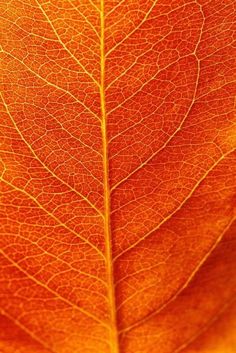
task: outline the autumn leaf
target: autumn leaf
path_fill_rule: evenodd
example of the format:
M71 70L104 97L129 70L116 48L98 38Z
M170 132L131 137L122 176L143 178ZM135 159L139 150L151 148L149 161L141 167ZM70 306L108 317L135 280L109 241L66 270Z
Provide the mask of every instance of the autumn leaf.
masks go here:
M231 0L171 0L0 0L0 78L0 177L1 183L0 236L0 353L236 353L236 228L235 215L236 185L235 50L235 2Z

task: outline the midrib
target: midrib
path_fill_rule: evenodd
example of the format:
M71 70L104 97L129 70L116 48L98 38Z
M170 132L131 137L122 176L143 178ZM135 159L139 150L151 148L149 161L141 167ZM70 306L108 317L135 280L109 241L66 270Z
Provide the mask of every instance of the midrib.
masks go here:
M101 0L100 17L101 36L100 49L101 66L100 68L101 72L100 85L100 95L101 113L102 117L101 126L103 146L103 158L104 180L104 224L105 242L106 248L107 270L108 292L108 296L110 308L110 333L111 353L119 353L119 345L117 329L116 310L116 305L114 285L113 267L112 250L111 226L110 223L110 196L109 173L109 164L108 149L106 109L105 96L105 63L104 32L105 28L104 11L104 1L106 0Z

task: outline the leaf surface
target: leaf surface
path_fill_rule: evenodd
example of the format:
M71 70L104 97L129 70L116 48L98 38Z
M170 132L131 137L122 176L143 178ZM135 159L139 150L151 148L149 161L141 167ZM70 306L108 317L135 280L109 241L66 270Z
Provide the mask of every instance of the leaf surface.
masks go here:
M236 171L235 66L234 25L235 3L231 0L222 1L108 0L95 1L89 0L0 0L0 55L1 59L0 132L0 177L1 181L0 212L0 269L0 353L233 353L236 349L235 335L236 253L235 205Z

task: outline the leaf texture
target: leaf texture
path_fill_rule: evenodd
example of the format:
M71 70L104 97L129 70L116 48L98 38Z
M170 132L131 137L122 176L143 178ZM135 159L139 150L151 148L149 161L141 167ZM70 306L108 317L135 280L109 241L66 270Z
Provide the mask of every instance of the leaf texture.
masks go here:
M236 351L235 331L236 327L236 265L235 190L236 186L235 49L235 2L214 0L158 0L0 0L0 75L1 79L0 112L0 193L0 262L0 353L232 353Z

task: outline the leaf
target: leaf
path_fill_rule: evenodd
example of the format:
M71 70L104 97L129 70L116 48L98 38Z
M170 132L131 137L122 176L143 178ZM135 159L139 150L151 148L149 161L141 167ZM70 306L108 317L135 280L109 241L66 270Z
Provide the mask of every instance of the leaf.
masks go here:
M236 256L235 228L236 124L234 106L235 96L234 1L140 0L103 1L49 0L1 0L1 108L0 132L1 136L1 235L0 352L7 353L232 353L236 350L235 332Z

